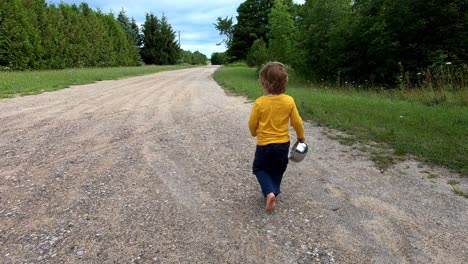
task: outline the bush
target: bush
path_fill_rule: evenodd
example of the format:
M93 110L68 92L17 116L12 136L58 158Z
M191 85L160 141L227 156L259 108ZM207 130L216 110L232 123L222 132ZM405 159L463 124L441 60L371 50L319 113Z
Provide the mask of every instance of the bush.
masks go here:
M212 65L223 65L227 63L228 61L228 57L226 53L227 52L220 52L222 53L216 52L214 53L213 53L210 60Z
M248 66L253 67L255 67L254 66L258 68L262 66L263 64L269 60L269 57L267 49L266 44L263 39L258 39L254 41L254 42L248 53L246 61Z

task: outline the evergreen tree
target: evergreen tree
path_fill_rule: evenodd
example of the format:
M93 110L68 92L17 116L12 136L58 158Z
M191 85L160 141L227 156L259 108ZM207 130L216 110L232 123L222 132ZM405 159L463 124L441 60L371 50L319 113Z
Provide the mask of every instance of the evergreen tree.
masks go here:
M153 64L160 65L175 64L179 57L179 48L176 40L176 36L174 31L167 21L167 18L163 15L160 21L154 14L146 14L146 20L143 26L143 46L141 49L141 57L146 64Z
M161 48L161 53L160 64L165 65L171 65L176 63L179 56L179 45L176 39L176 35L170 24L169 24L165 15L163 15L160 22L160 37L159 41Z
M132 17L131 21L126 15L124 10L121 10L118 15L117 19L120 24L123 28L127 34L129 39L133 42L135 46L139 46L141 42L140 39L139 30L134 19Z
M132 30L132 32L136 33L136 36L134 36L135 42L135 44L138 48L141 47L142 43L141 34L140 35L140 30L134 18L132 18L130 24L130 26Z
M7 67L10 69L15 70L32 69L35 55L35 37L31 22L27 17L27 12L20 0L12 0L10 1L0 1L0 66Z
M152 14L146 14L146 18L145 22L142 27L142 31L143 33L142 37L143 45L140 52L143 62L147 64L154 64L158 65L161 64L161 59L160 61L161 53L160 46L158 40L160 37L160 28L159 21L157 17L151 13Z

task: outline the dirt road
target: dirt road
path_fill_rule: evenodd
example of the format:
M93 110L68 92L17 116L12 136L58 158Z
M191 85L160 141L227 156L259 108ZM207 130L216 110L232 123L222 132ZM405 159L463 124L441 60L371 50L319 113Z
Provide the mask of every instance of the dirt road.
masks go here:
M438 168L432 168L415 161L402 162L381 173L366 154L330 139L335 131L306 124L306 136L312 151L304 162L289 165L275 213L264 213L264 201L251 170L255 139L250 137L246 123L252 106L245 98L229 96L212 80L211 75L216 68L210 66L74 87L55 92L0 101L0 263L468 263L468 199L453 194L446 180L455 179L465 185L467 181Z

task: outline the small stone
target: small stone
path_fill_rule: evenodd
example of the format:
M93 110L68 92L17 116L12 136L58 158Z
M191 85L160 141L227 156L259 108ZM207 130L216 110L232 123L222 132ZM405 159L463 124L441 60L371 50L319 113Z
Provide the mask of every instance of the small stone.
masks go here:
M80 250L81 251L77 251L77 255L79 256L83 256L84 255L84 251Z

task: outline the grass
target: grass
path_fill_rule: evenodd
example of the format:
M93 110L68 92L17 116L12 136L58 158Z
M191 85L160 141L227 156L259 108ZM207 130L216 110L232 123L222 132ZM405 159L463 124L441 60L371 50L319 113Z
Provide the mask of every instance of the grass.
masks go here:
M450 185L456 185L460 184L460 182L456 180L449 180L447 183Z
M145 75L164 71L181 69L191 67L186 65L176 65L174 66L152 66L130 67L100 68L84 68L44 71L26 71L0 72L0 98L11 98L20 95L29 95L58 90L74 85L86 84L104 80L113 80L133 76Z
M463 192L463 191L456 188L453 188L453 192L457 195L461 196L465 198L468 198L468 193Z
M303 118L312 120L319 124L344 131L362 142L373 141L386 144L393 149L396 155L403 155L410 154L424 161L437 165L441 165L458 172L463 176L468 176L468 107L462 104L445 102L440 104L428 104L422 101L404 99L384 93L370 92L351 90L341 90L314 88L307 84L296 80L291 76L290 85L286 93L294 97L299 110ZM219 84L238 94L247 96L252 100L264 94L259 84L256 69L243 67L222 67L213 75Z

